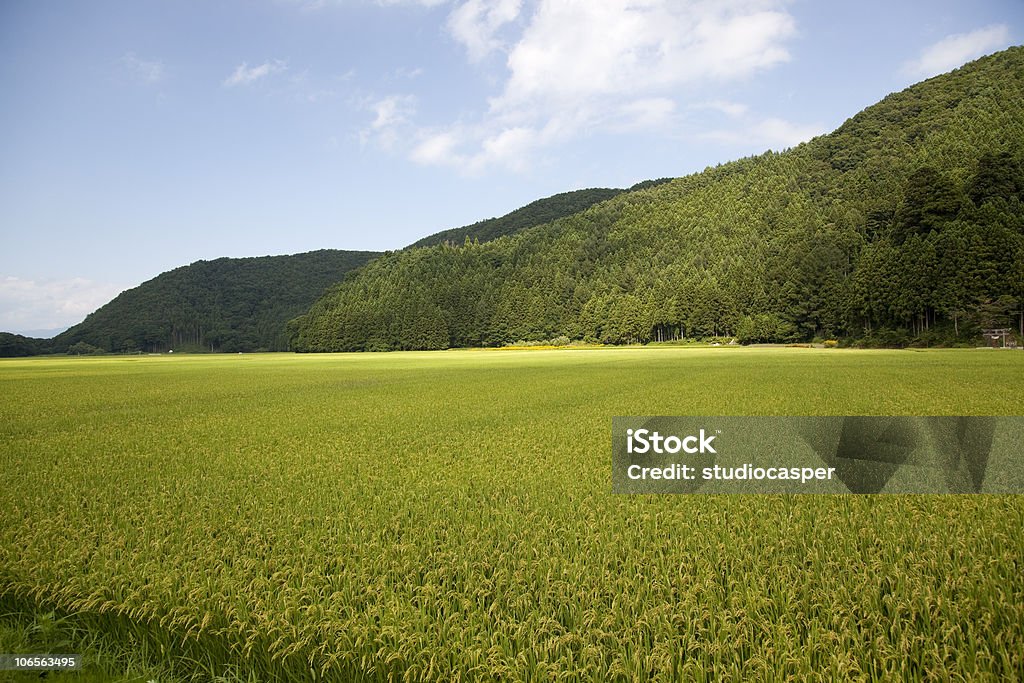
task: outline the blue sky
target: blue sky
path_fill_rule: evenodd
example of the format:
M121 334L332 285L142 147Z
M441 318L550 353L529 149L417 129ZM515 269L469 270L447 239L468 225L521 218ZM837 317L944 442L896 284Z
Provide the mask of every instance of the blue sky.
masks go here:
M323 248L396 250L429 233L500 215L540 197L582 187L624 187L648 178L683 175L748 154L784 149L833 128L890 92L1023 40L1024 4L1016 0L843 2L767 0L287 0L71 1L4 0L0 13L0 331L33 332L70 326L118 293L162 272L200 259L294 253Z

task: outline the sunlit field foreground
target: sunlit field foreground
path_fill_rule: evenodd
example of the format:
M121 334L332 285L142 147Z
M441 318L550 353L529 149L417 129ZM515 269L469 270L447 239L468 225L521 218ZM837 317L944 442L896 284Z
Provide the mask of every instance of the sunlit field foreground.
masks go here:
M881 351L651 348L594 350L37 359L0 362L0 610L54 611L164 665L180 677L268 680L669 680L810 678L1012 679L1024 676L1024 496L612 496L610 430L613 415L874 414L1024 414L1024 353L1006 351Z

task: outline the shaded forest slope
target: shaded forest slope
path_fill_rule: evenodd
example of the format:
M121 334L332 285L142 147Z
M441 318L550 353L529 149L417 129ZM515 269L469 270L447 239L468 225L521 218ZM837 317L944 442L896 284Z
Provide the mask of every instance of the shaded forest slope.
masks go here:
M332 284L378 255L374 252L321 250L296 255L243 258L219 258L173 269L121 294L88 316L84 321L55 337L44 351L62 353L77 344L91 346L109 352L184 350L228 351L283 350L286 346L284 331L287 321L306 309Z
M581 212L597 203L608 200L622 193L650 187L666 182L672 179L647 180L626 190L619 189L593 188L565 192L532 202L501 217L482 220L470 225L439 232L423 238L412 244L410 248L439 245L445 242L460 246L467 240L481 242L489 241Z

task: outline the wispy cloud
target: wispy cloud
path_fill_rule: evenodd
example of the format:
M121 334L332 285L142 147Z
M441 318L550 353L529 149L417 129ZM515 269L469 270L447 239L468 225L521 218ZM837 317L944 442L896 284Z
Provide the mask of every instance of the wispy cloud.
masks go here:
M505 43L497 37L501 28L518 17L522 6L522 0L467 0L460 5L449 15L447 26L452 37L463 44L471 61L479 61L492 52L505 47Z
M129 52L121 57L121 65L129 74L135 80L147 84L155 84L163 80L165 74L163 62L140 59L134 52Z
M409 126L410 120L416 110L416 98L411 95L390 95L385 97L365 100L363 104L364 108L373 113L374 117L370 124L360 132L360 142L364 144L373 141L381 147L388 150L392 149L400 138L401 131Z
M77 324L87 315L113 298L125 288L120 285L81 278L57 280L37 280L8 276L0 276L0 330L11 331L59 328Z
M950 35L924 49L917 58L908 62L903 65L903 73L913 77L929 77L944 73L960 66L969 61L1006 47L1010 44L1010 31L1006 24L995 24L966 33Z
M476 121L470 124L464 119L450 125L419 130L410 158L421 164L453 166L474 174L490 166L525 168L532 153L592 132L673 128L688 93L698 92L701 86L747 78L791 59L786 44L797 32L784 0L724 0L681 3L677 0L603 0L599 2L574 2L570 0L537 0L528 18L518 0L464 0L449 13L448 30L464 46L471 61L497 51L506 54L507 78ZM765 123L765 132L788 139L781 126ZM498 34L510 26L522 29L513 40ZM724 102L720 108L737 116L745 111Z
M710 110L717 111L732 118L737 118L747 113L749 109L747 105L740 103L723 100L712 100L710 101L694 103L688 107L692 110Z
M424 69L421 67L398 67L392 71L391 76L392 78L400 80L413 80L420 77L424 74Z
M410 156L413 161L425 165L451 166L468 175L475 175L490 167L496 166L515 171L522 171L526 169L533 154L540 148L552 142L558 136L553 128L539 129L528 126L509 126L493 132L481 128L456 125L441 130L421 131L420 139L413 149ZM476 143L476 147L467 149L467 140Z
M282 60L274 60L250 67L247 62L242 62L229 77L224 80L223 85L231 87L251 84L272 75L282 73L287 70L287 65Z
M757 120L742 120L740 126L735 128L713 130L699 135L701 139L711 140L732 145L763 147L779 150L790 148L826 132L825 127L819 124L801 124L774 117Z

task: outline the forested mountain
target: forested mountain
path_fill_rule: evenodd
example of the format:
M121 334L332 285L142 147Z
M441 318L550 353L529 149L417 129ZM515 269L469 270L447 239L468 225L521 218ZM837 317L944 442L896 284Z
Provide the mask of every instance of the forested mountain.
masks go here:
M287 341L283 334L286 322L306 309L332 284L342 280L346 273L363 265L379 254L372 252L321 250L296 255L247 258L221 258L209 261L201 261L166 272L120 295L48 343L43 339L43 352L89 352L93 346L103 351L142 351L183 350L243 351L284 349Z
M599 202L612 198L625 190L618 189L593 188L562 193L532 202L501 217L479 221L471 225L445 230L423 238L414 243L411 247L433 246L447 242L458 245L468 240L485 242L577 213Z
M4 332L0 332L0 358L9 357L19 357L30 356L47 353L49 346L49 340L30 337Z
M1017 46L889 96L845 122L838 130L782 153L769 152L652 187L618 195L578 213L484 243L443 244L386 254L337 286L290 324L291 348L301 351L416 349L503 344L519 339L569 338L614 343L731 334L745 341L786 341L838 336L888 344L969 340L986 327L1024 327L1024 48Z

